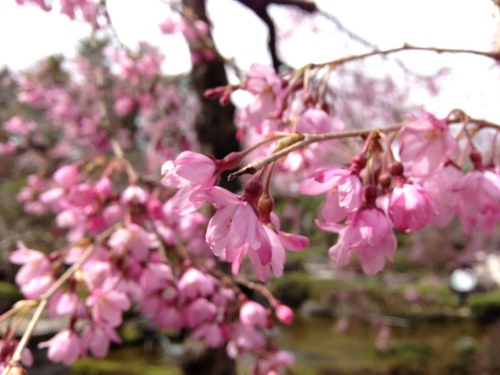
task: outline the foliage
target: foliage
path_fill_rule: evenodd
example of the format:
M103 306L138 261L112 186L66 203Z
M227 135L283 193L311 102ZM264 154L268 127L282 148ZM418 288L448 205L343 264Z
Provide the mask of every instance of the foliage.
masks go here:
M478 320L487 322L490 321L494 321L500 318L500 292L496 290L487 292L475 294L468 298L467 303L471 310L473 317Z

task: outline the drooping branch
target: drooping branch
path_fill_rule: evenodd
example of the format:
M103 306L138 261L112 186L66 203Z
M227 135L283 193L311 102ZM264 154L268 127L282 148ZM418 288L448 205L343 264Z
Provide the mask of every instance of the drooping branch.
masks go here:
M311 68L317 68L330 65L333 66L342 64L348 62L365 59L366 58L376 56L383 56L406 51L424 51L440 53L459 53L477 55L491 58L498 62L500 59L500 51L483 51L468 49L439 48L437 47L424 47L411 45L405 43L403 46L384 50L376 50L361 54L347 56L324 63L318 64L307 64Z
M228 176L230 180L245 174L254 174L262 168L292 152L311 144L323 141L337 139L350 138L358 136L366 135L373 131L373 129L356 129L346 131L321 134L302 134L298 139L298 141L264 158L251 163ZM391 132L399 130L402 126L402 124L398 124L378 129L383 132Z
M294 133L289 136L294 137L296 141L285 147L261 159L248 164L244 167L229 175L227 178L231 180L245 174L254 174L261 169L294 151L298 150L314 143L330 140L338 139L351 138L359 136L366 136L375 131L379 133L391 133L399 131L405 123L400 123L377 129L357 129L337 132L318 134L302 134ZM476 119L468 117L468 123L477 125L478 129L485 128L492 128L500 130L500 125L480 119ZM452 115L448 120L449 123L461 123L462 119ZM455 110L451 112L453 114L460 110ZM460 112L465 113L461 109Z

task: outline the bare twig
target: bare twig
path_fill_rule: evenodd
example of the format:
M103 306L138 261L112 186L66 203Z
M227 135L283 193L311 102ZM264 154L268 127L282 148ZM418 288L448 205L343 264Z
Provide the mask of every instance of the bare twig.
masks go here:
M384 50L376 50L361 54L348 56L333 60L329 62L318 64L308 64L310 68L339 65L347 62L359 60L374 56L382 56L407 51L424 51L440 53L460 53L477 55L491 58L496 61L500 61L500 51L492 51L494 52L465 49L440 48L436 47L423 47L411 45L405 43L403 46Z
M333 23L334 23L338 30L347 35L351 39L361 44L366 47L373 49L378 49L378 46L372 43L367 40L346 27L346 26L342 24L338 18L331 14L320 10L318 13Z
M323 141L360 136L369 134L374 129L357 129L331 133L317 134L302 134L303 137L299 141L272 154L264 158L251 163L237 171L229 175L227 179L233 179L244 174L253 174L269 164L277 160L293 151L300 149L310 144ZM402 123L378 129L379 131L388 133L399 130L402 127Z

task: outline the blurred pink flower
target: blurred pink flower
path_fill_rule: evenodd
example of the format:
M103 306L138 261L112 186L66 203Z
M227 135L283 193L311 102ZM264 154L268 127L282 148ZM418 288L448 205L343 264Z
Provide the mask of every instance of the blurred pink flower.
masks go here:
M455 190L460 192L461 198L458 203L458 216L465 232L469 235L474 227L484 232L490 231L500 218L500 176L492 171L485 171L473 170L466 174L462 180L455 186Z
M48 358L54 362L61 362L68 366L74 363L82 354L82 346L81 341L77 334L72 330L68 328L60 332L48 341L40 343L37 347L42 348L48 348Z
M28 284L32 279L43 275L51 269L51 263L48 256L39 251L27 248L22 241L18 241L17 244L18 249L11 253L9 259L11 263L22 265L15 277L16 283L21 286Z
M81 340L83 349L86 350L88 348L94 357L102 358L106 357L109 351L110 343L113 342L119 344L121 343L121 339L113 328L107 325L99 324L89 324L82 332L82 338Z
M289 307L285 305L281 304L279 304L275 309L275 314L279 321L284 324L289 325L293 323L294 318L294 314L293 310Z
M345 266L350 260L355 251L358 255L363 271L367 274L374 274L380 271L384 266L386 257L392 260L396 250L397 245L397 241L392 229L391 222L379 208L371 208L358 210L347 219L346 226L331 224L324 224L317 222L322 229L339 233L339 238L336 244L328 250L330 257L336 261L339 266Z
M197 297L207 297L214 293L216 285L219 283L213 276L205 274L198 270L194 268L189 268L182 276L179 281L177 285L179 290L184 297L188 299L193 299Z
M240 307L239 317L242 324L254 327L262 328L267 327L268 323L268 314L266 309L260 304L256 302L252 301L247 301Z
M459 185L464 176L459 168L452 164L448 164L446 165L442 165L437 169L422 182L422 186L429 194L436 204L438 213L431 214L430 225L437 227L443 227L447 225L451 222L458 210L458 205L461 195L459 191L455 187Z
M219 325L215 323L209 323L207 324L203 324L194 330L191 335L191 338L198 339L202 340L205 345L209 348L217 348L221 346L224 342L224 338L221 329Z
M92 309L91 314L94 322L115 327L121 324L123 312L130 307L130 301L124 293L117 291L114 288L118 280L115 278L110 278L105 281L102 287L93 289L86 300L86 305Z
M217 312L217 307L211 302L204 298L198 298L189 304L186 309L183 317L184 321L187 326L192 328L197 326L203 323L211 322L215 319Z
M453 159L458 151L458 145L455 139L450 132L446 120L439 120L429 113L424 111L418 118L413 118L406 122L400 133L400 155L405 171L405 175L414 176L426 176L433 172L445 158Z

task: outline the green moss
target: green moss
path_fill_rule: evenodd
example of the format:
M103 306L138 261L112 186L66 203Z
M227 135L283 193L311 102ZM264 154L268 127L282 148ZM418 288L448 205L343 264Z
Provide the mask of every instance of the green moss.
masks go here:
M180 369L176 366L161 364L156 365L148 364L146 366L143 362L144 359L140 359L136 365L129 358L125 360L99 359L90 358L78 361L71 367L71 375L181 375L182 373Z
M23 297L16 285L4 281L0 281L0 313L1 313L10 309L14 303L22 299Z
M18 287L8 282L2 281L0 281L0 296L3 298L8 298L16 300L22 299L22 295L19 290Z
M468 300L468 306L470 307L473 318L482 321L489 321L496 320L500 318L500 291L492 291L470 296Z

